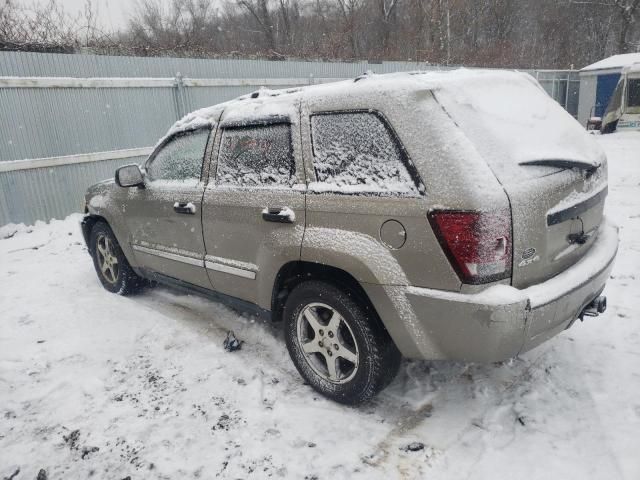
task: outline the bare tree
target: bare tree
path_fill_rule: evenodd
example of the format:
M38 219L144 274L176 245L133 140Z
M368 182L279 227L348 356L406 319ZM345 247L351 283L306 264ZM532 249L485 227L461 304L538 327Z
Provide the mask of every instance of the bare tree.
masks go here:
M392 31L395 27L396 13L398 5L401 3L401 0L377 0L378 12L379 43L378 47L381 55L384 56L388 55L390 46L390 36Z
M61 0L53 0L27 7L24 2L33 0L0 0L0 48L72 51L82 46L98 53L214 57L218 56L283 58L406 60L414 59L439 64L458 64L483 66L564 68L588 64L610 54L632 51L640 46L640 0L535 0L493 0L137 0L137 6L131 10L129 24L119 32L104 32L99 27L100 12L95 8L95 0L88 0L83 12L74 17L64 11Z
M274 24L269 6L269 0L238 0L238 4L248 12L255 20L264 34L264 38L268 49L272 52L277 52L277 46Z
M105 37L105 33L98 27L96 12L96 8L92 0L85 0L84 8L82 12L76 16L69 15L58 0L50 0L45 4L28 7L13 0L0 0L0 42L6 46L11 44L14 48L23 49L51 49L58 50L67 48L71 49L92 44Z
M357 57L359 54L358 42L357 35L358 17L363 4L363 0L335 0L338 4L340 13L343 20L343 30L348 39L351 49L351 53L352 57Z
M617 49L619 53L627 53L633 51L636 47L629 38L633 27L640 11L640 0L568 0L572 3L578 5L586 5L600 7L605 7L616 12L619 23L618 28Z

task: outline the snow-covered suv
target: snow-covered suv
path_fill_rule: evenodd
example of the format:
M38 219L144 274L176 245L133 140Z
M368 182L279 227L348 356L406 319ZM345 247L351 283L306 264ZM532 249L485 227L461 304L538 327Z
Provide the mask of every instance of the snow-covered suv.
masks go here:
M186 288L284 322L287 350L300 373L313 388L340 402L354 404L371 398L393 379L402 357L488 362L507 359L530 349L572 325L575 319L604 312L603 290L618 248L617 230L602 217L607 188L606 157L592 138L525 73L459 71L450 73L367 75L349 81L280 91L262 90L219 105L192 113L172 127L140 169L136 164L119 168L113 180L89 188L83 231L101 283L110 291L127 295L150 279Z

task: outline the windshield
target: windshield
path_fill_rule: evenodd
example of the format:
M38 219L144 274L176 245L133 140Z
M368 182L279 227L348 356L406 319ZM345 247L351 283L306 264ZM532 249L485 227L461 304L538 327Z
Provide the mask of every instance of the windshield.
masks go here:
M627 113L636 113L640 114L640 78L634 78L628 80L627 91Z

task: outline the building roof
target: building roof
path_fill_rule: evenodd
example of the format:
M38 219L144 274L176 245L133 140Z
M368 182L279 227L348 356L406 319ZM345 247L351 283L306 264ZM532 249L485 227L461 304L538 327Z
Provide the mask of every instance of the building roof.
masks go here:
M621 54L612 56L595 63L582 69L581 72L593 72L603 70L608 70L621 69L625 67L631 66L636 63L640 64L640 53L630 53L628 54Z
M624 68L623 71L626 74L635 74L640 73L640 62Z

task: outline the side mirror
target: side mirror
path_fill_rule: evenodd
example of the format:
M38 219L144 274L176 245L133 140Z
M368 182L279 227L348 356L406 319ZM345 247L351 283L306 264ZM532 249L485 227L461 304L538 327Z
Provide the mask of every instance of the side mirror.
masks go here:
M123 187L144 187L144 182L143 175L138 165L134 164L119 167L115 173L115 181L118 186Z

